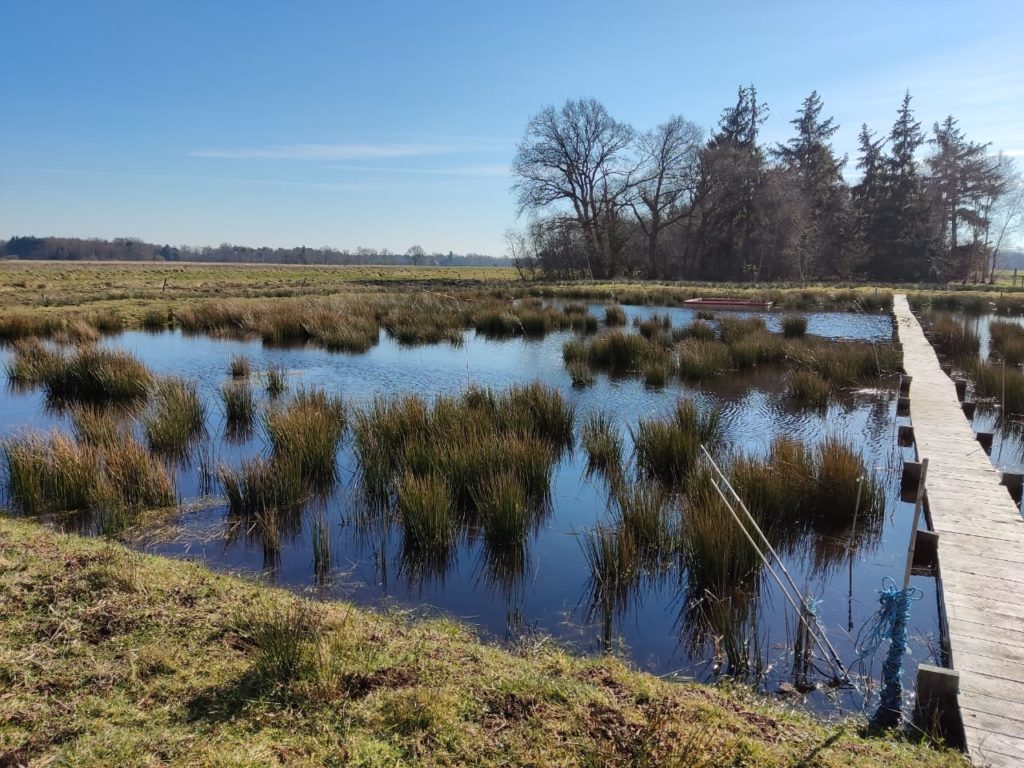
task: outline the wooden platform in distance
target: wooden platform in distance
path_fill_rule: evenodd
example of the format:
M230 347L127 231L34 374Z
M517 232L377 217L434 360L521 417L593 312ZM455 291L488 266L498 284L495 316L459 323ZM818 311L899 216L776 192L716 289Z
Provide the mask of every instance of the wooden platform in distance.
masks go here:
M959 700L968 750L973 763L980 766L1024 766L1024 520L963 414L952 380L942 371L934 351L910 309L905 295L897 295L893 301L898 333L903 346L904 370L913 377L910 390L910 414L919 457L929 459L925 486L933 529L939 534L938 563L948 629L952 665L960 674Z

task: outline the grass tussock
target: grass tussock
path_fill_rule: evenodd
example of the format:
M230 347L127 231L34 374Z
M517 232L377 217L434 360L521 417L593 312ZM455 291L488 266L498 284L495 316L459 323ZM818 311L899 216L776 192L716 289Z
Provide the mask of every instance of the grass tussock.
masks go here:
M592 385L595 381L595 374L587 362L580 360L574 360L566 364L566 369L572 381L573 386L579 388L584 388Z
M26 432L6 439L2 444L7 484L12 505L23 514L32 515L79 512L83 528L105 534L112 534L135 522L139 514L146 510L172 506L177 502L172 481L164 465L153 458L144 447L128 436L105 444L92 444L78 441L56 432L48 434Z
M74 405L67 410L75 439L82 444L101 447L114 445L123 441L130 435L130 425L126 422L127 414L121 410L107 406L99 406L91 404Z
M1024 413L1024 372L1017 368L1002 364L1002 362L985 362L975 359L970 359L962 362L963 370L973 383L975 397L999 404L1005 417Z
M272 398L278 398L287 390L288 386L287 380L288 374L287 369L280 365L273 364L268 366L265 372L265 386L268 396Z
M266 433L275 457L284 459L301 474L303 481L322 488L330 486L336 479L336 455L348 423L348 411L342 399L316 389L311 390L299 389L291 401L281 406L270 408L264 416Z
M980 349L980 337L962 320L954 317L947 313L936 313L926 318L927 334L933 346L942 354L957 359L977 356Z
M59 355L42 364L41 383L48 397L55 402L129 403L143 401L148 397L156 382L155 376L140 361L128 352L94 347L80 347L69 355Z
M246 378L250 376L252 371L252 364L248 356L242 355L233 355L229 363L229 372L232 378Z
M256 402L252 389L247 380L232 380L224 384L221 388L222 404L227 430L230 434L243 435L250 433L252 429L256 412Z
M787 338L799 338L805 336L807 331L807 320L806 316L800 315L786 315L782 321L782 328L783 336Z
M33 337L24 337L14 342L12 356L5 364L8 379L13 385L26 388L41 385L55 370L59 366L61 359L59 354L37 338Z
M891 737L863 738L856 722L823 722L761 699L743 689L668 682L638 671L613 657L581 657L544 642L514 653L479 641L468 628L443 619L411 621L399 613L363 611L341 602L315 604L259 583L211 572L198 564L143 555L104 542L57 535L42 526L0 518L0 562L13 565L3 570L5 609L0 616L0 658L33 660L33 664L5 663L5 696L0 701L0 720L6 724L3 746L12 763L143 765L156 753L167 766L277 763L282 759L310 763L463 765L490 768L511 763L541 765L720 765L741 762L750 768L797 764L809 755L826 767L954 768L963 758ZM152 706L172 692L175 706ZM52 686L60 684L60 706L55 705Z
M831 384L814 371L794 371L789 378L787 393L792 400L804 405L814 407L822 407L827 405L831 390Z
M624 474L623 459L623 441L621 433L611 418L606 413L593 413L588 416L583 423L581 431L581 443L588 456L587 475L601 474L613 487L622 480Z
M605 324L611 327L626 325L627 319L625 311L621 306L612 304L605 307L605 312L604 316Z
M705 445L709 451L714 451L720 438L720 413L716 410L698 411L692 402L683 400L679 403L673 416L668 419L641 419L632 434L637 471L640 476L656 481L671 489L682 488L700 456L700 445Z
M174 378L161 380L155 388L154 396L147 411L143 415L141 420L143 432L150 447L154 452L177 457L185 455L189 448L204 434L206 413L195 382Z
M991 322L989 328L991 349L999 359L1009 366L1017 367L1024 363L1024 327L1012 321L996 320Z

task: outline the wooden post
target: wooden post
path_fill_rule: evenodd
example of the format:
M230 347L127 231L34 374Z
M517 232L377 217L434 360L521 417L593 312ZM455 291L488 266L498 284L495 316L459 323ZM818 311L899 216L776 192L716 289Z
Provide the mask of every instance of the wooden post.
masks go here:
M928 465L928 459L924 458L921 462L921 472L917 491L913 521L902 589L905 591L909 585L917 539L917 532L919 525L923 502Z

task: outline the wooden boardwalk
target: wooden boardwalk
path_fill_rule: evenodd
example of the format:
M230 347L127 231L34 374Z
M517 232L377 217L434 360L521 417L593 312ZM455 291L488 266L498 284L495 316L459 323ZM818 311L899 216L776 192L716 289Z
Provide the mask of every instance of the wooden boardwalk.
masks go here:
M1024 766L1024 521L962 412L953 381L941 370L937 357L903 295L895 296L894 308L906 373L913 377L910 390L910 413L918 455L929 460L925 488L932 529L938 534L938 574L947 625L951 666L960 674L959 702L969 754L975 765Z

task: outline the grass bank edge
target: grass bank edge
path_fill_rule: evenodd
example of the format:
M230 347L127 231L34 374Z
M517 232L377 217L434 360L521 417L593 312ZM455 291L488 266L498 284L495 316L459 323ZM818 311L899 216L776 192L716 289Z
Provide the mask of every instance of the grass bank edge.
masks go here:
M531 641L511 650L480 642L469 627L452 621L357 609L345 603L315 603L251 580L212 572L201 565L142 554L108 541L66 535L29 521L0 517L0 675L5 693L0 699L0 756L15 763L136 764L159 754L166 764L504 765L514 763L574 765L792 765L808 760L822 766L965 766L962 757L895 737L866 738L857 719L824 724L741 689L666 682L609 657L577 657L545 641ZM279 642L283 634L300 640Z

